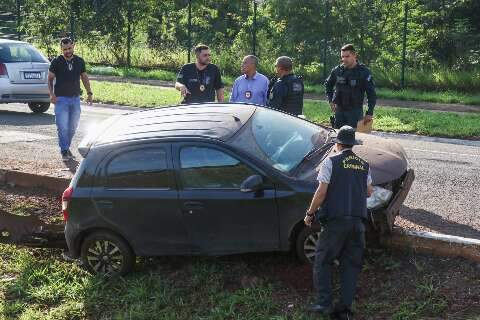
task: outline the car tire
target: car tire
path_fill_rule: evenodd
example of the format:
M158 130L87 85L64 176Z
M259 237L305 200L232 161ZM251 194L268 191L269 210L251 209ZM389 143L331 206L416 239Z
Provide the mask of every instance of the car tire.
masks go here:
M298 234L296 240L296 244L295 248L296 250L296 254L300 262L307 264L313 264L315 256L315 250L316 244L319 238L320 232L320 225L314 225L311 227L304 227Z
M50 106L50 102L31 102L29 103L28 104L29 108L35 113L42 113L46 112L49 108Z
M88 271L94 274L101 274L109 276L118 275L124 275L128 273L133 269L135 262L135 256L132 250L126 241L114 233L107 231L97 231L87 236L83 242L81 248L81 260Z

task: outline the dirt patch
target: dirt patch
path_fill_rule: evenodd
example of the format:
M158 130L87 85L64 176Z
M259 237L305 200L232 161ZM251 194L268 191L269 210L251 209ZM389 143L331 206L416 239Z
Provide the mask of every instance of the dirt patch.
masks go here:
M61 194L57 194L44 190L36 188L24 188L4 186L0 185L0 209L12 214L27 215L38 217L42 221L46 223L60 222L64 219L61 213Z

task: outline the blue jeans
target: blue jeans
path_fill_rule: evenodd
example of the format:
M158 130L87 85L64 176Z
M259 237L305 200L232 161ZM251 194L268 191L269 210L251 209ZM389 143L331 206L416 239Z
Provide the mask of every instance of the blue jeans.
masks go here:
M54 111L59 141L59 146L61 151L65 151L69 149L71 144L72 139L75 133L78 126L81 111L80 108L80 96L69 97L63 96L58 96L55 105Z

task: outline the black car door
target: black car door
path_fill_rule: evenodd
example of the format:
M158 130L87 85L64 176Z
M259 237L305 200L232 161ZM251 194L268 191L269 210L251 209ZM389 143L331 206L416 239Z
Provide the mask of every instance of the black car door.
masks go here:
M190 253L190 248L188 238L179 208L178 196L172 164L171 151L171 145L158 143L124 148L107 157L103 162L97 180L93 199L98 210L105 222L127 238L136 253L140 255L175 254Z
M278 219L274 187L268 183L268 179L252 166L228 150L218 145L199 143L176 143L174 147L174 165L176 169L179 186L179 196L181 209L191 238L193 250L198 253L218 254L274 250L279 248ZM260 192L241 192L240 186L244 180L253 175L261 175L265 183Z

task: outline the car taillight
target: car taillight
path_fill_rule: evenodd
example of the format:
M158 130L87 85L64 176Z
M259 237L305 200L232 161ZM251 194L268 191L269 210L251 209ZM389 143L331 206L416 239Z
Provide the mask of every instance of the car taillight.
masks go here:
M0 63L0 78L8 78L8 74L6 66L4 63Z
M73 193L73 189L70 185L63 193L62 198L62 211L65 223L66 221L67 223L69 213L68 211L68 207Z

